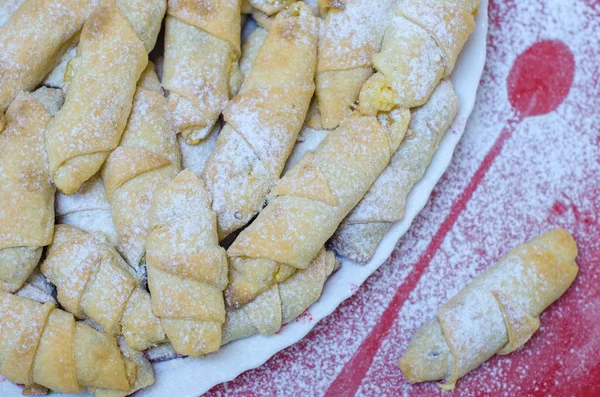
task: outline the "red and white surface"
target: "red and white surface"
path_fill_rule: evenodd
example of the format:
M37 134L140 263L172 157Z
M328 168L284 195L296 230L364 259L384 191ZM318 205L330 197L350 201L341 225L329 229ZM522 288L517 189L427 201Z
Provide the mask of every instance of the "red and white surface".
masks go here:
M413 331L435 315L435 310L474 277L512 247L552 227L563 227L573 233L579 245L579 276L570 290L541 316L542 329L522 349L508 356L495 357L458 382L456 391L444 395L477 396L600 396L600 0L493 0L489 9L488 59L478 95L476 106L448 171L437 186L429 202L387 261L360 289L300 342L281 352L259 368L246 372L233 381L214 387L207 396L356 396L426 396L443 395L435 384L409 385L396 365Z

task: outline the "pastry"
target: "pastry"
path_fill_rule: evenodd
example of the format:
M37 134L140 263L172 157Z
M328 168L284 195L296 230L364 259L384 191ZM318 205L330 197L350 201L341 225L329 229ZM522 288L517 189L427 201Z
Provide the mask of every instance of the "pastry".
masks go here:
M114 337L97 331L85 323L75 321L74 316L57 308L51 303L41 304L0 290L0 373L13 383L30 386L39 385L52 390L65 393L80 393L85 387L129 391L134 388L137 372L136 364L123 356Z
M222 123L218 119L212 130L207 137L198 143L193 145L188 143L182 136L178 137L181 153L183 168L193 170L197 175L201 175L211 154L214 150L219 135L222 128ZM267 31L261 28L256 28L242 44L242 53L239 64L241 75L241 83L247 78L258 53L267 35Z
M221 328L225 318L225 308L222 292L227 284L227 259L225 250L218 245L216 222L216 215L210 208L210 195L199 178L192 171L184 170L176 178L157 191L152 205L150 223L151 227L147 242L146 264L148 275L148 285L151 293L153 311L160 319L167 336L177 353L194 357L216 351L221 344Z
M166 21L163 85L169 92L169 108L174 128L191 144L196 144L206 137L211 130L226 104L236 83L231 81L239 78L237 63L240 53L241 14L240 15L241 0L208 0L199 2L191 0L169 0Z
M306 269L345 217L364 195L377 177L384 169L403 138L409 123L410 113L398 110L379 117L355 115L346 118L334 132L330 133L314 152L308 152L288 171L271 192L269 203L252 223L239 234L228 250L230 265L229 285L225 294L228 305L235 310L250 302L259 294L293 274L296 269Z
M373 63L377 72L363 85L359 97L359 109L364 114L375 114L379 111L386 111L395 107L410 108L424 104L441 79L450 75L459 54L474 28L474 14L478 11L479 0L403 0L398 2L397 7L390 17L384 36L381 52L373 56Z
M144 350L165 340L165 335L159 320L152 312L150 296L142 286L142 281L133 269L125 262L101 233L89 233L70 225L57 225L54 240L49 247L45 261L41 264L41 271L57 288L57 298L62 307L81 319L88 318L101 327L105 333L124 336L129 347L138 350Z
M378 178L365 196L346 218L329 242L329 247L340 255L361 263L368 262L381 240L393 224L403 218L408 196L415 184L422 179L444 133L450 126L458 110L458 101L451 82L446 79L441 81L430 97L427 103L419 107L411 109L411 120L406 137L392 158L390 164Z
M576 277L578 269L575 259L577 255L577 246L572 236L566 230L556 229L545 233L513 249L496 264L480 275L439 309L437 317L421 327L412 338L406 352L400 361L400 367L408 381L412 383L444 379L443 389L453 389L457 380L479 366L495 354L508 354L522 347L540 327L539 315L551 304L564 294Z
M350 114L356 104L362 85L373 73L372 56L380 50L388 13L393 0L383 0L376 2L369 0L320 0L321 14L325 19L319 46L318 64L316 78L316 92L323 128L330 129L337 127L343 118Z
M164 0L141 1L121 0L100 0L82 30L77 57L69 62L65 77L69 84L64 106L48 127L47 148L52 178L59 190L67 195L75 193L84 181L96 174L112 150L117 147L127 122L138 80L147 65L147 54L154 46L165 9Z
M167 102L155 72L153 63L149 63L139 82L129 119L119 145L109 156L102 170L102 175L118 239L117 248L129 264L140 272L145 248L145 242L149 226L149 213L155 190L173 178L180 169L180 156L179 147L174 134L169 128L167 121Z
M20 93L7 110L4 129L0 131L0 204L0 280L0 289L13 292L20 288L38 263L41 256L43 247L51 243L54 226L54 199L55 187L49 182L48 163L45 151L45 128L52 118L52 114L62 102L62 96L59 90L41 88L35 94Z
M81 30L93 7L93 1L89 0L28 0L21 5L0 28L0 82L0 112L4 112L20 90L32 90L37 86L59 61L73 39Z
M311 10L303 2L298 2L278 14L254 62L251 72L237 96L232 99L224 111L226 124L220 134L214 151L208 161L202 177L213 198L213 208L217 213L220 240L246 224L263 208L266 196L279 177L291 152L306 115L314 89L313 81L316 64L318 23Z
M317 256L306 269L299 270L280 284L276 284L261 294L253 301L240 309L228 311L226 320L223 329L222 344L238 339L243 338L259 333L266 335L274 334L280 329L282 325L291 321L299 316L320 297L325 282L329 276L340 264L332 253L322 249Z

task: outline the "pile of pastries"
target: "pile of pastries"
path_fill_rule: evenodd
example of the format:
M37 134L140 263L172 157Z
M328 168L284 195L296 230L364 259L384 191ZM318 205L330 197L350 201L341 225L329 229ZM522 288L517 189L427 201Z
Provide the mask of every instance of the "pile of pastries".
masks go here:
M44 394L51 390L75 394L86 388L96 396L125 396L155 382L149 358L183 356L198 357L217 351L222 344L255 334L273 334L317 300L328 277L339 265L334 253L366 264L390 227L402 218L408 193L423 176L437 146L457 113L458 100L448 77L475 24L478 0L321 0L317 1L263 0L0 0L0 294L0 373L14 383L24 385L23 394ZM321 134L322 142L293 165L286 165L298 139L308 133ZM454 368L450 380L467 372ZM409 381L423 380L415 369ZM402 365L415 368L407 358Z

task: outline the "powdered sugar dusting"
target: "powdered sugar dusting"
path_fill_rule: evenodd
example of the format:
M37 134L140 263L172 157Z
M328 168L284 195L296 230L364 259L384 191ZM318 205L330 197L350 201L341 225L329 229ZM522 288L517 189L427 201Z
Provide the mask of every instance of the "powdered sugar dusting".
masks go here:
M0 3L0 27L6 23L10 17L25 0L5 0Z
M0 107L4 110L20 90L31 90L35 88L58 62L66 48L62 48L81 28L96 1L77 1L73 3L64 1L38 2L27 2L19 11L14 14L14 18L6 19L7 14L14 9L18 2L12 0L3 3L0 13L0 44L0 73L2 73L3 85L0 91Z
M56 221L58 223L70 224L78 227L88 232L99 231L108 236L112 244L116 245L118 241L116 232L110 210L110 206L107 200L102 179L97 175L84 183L78 192L70 196L65 195L59 192L56 193L55 207Z
M319 71L342 70L372 65L372 55L380 49L387 18L388 11L393 2L392 0L386 0L375 2L368 0L348 0L338 2L330 1L331 7L328 11L322 31L320 42L319 57Z
M317 21L303 7L301 2L290 14L279 14L269 32L238 95L230 102L224 113L226 124L220 134L214 151L207 164L202 177L213 198L213 208L218 214L219 234L221 239L246 224L264 205L264 200L282 171L306 115L314 87L313 81L316 64L317 42ZM299 12L298 17L292 12Z
M526 120L517 129L467 206L457 225L452 228L419 285L410 297L376 355L371 369L358 391L357 395L446 396L436 384L408 385L397 366L397 361L404 352L410 337L419 326L435 316L436 310L486 267L494 262L509 248L551 227L560 226L573 231L580 247L579 263L581 272L573 287L541 316L542 328L522 350L503 357L495 357L460 381L454 393L463 396L502 395L594 395L599 392L594 379L598 366L598 339L594 330L599 315L596 261L598 254L597 199L598 190L592 181L598 178L596 129L593 125L598 123L596 86L592 84L597 52L591 33L598 29L597 7L558 1L532 1L528 2L494 2L490 10L493 23L488 50L488 65L479 91L478 102L466 133L445 176L432 195L431 200L390 258L358 291L356 295L319 324L305 339L278 354L266 364L214 389L210 396L243 392L261 394L323 394L373 329L398 288L419 260L458 197L512 114L504 86L512 60L540 37L560 37L576 55L576 81L565 103L555 113Z

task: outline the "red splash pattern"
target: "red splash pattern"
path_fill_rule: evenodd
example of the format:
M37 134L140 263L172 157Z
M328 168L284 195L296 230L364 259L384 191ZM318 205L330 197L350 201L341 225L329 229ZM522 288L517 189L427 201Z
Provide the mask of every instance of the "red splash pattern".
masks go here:
M448 171L415 224L399 244L389 261L331 316L321 322L304 340L280 353L262 367L246 373L231 382L215 387L208 395L270 396L274 395L389 396L437 396L442 394L435 384L408 385L396 365L414 331L434 315L436 308L514 245L551 227L561 226L573 232L579 244L580 275L571 289L541 316L542 327L525 348L508 356L495 357L457 383L460 396L600 396L600 224L600 111L600 64L598 2L590 0L565 3L561 0L496 1L491 5L488 61L473 115Z

